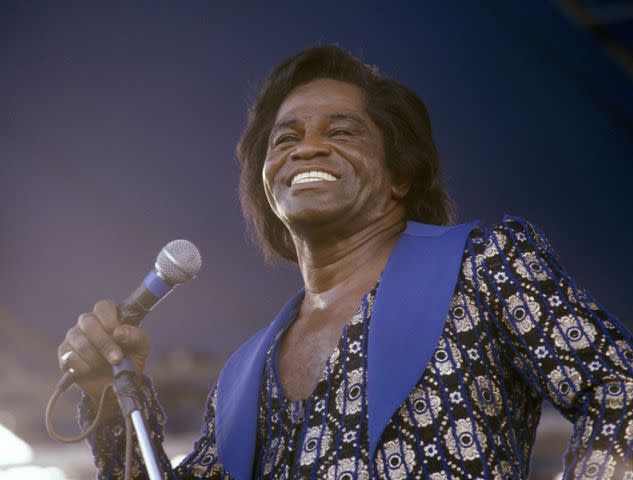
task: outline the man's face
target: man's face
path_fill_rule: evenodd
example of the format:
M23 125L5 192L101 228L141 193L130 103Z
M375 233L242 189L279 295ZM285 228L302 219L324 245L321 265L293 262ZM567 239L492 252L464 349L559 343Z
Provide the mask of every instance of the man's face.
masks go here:
M297 227L339 223L347 228L362 228L384 214L397 201L392 194L392 181L386 166L382 133L365 111L365 91L358 86L345 82L329 79L318 79L294 89L281 104L269 140L267 154L262 173L266 195L273 210L286 225Z

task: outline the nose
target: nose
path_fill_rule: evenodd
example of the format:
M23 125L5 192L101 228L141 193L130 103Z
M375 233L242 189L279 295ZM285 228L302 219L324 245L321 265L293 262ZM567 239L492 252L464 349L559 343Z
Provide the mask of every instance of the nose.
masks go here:
M331 151L330 147L316 136L312 135L313 136L305 136L300 142L296 144L290 156L292 160L304 160L331 155Z

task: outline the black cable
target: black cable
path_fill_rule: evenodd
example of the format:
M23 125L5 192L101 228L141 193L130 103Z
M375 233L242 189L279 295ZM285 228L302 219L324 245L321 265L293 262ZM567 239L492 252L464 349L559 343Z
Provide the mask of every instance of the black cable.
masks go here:
M111 383L105 387L100 398L95 418L91 425L82 433L78 435L68 437L60 435L55 431L52 423L53 411L60 396L73 384L75 377L71 371L67 371L57 385L47 404L45 414L45 426L50 437L57 441L64 443L76 443L85 439L93 433L102 421L104 407L109 390L114 389ZM126 414L125 419L126 440L125 443L125 480L131 480L132 452L133 439L132 422L130 416Z
M86 438L93 433L101 421L103 414L103 410L108 390L112 388L112 385L108 385L103 391L99 403L95 419L91 425L87 428L85 432L75 436L65 437L58 434L54 429L52 423L52 414L58 399L67 389L59 388L65 378L62 378L55 389L48 402L45 414L45 423L48 434L54 439L63 443L76 443Z

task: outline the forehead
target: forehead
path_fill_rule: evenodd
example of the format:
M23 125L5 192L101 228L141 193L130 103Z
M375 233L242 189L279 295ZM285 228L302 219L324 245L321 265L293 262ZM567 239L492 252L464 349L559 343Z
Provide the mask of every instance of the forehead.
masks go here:
M297 87L288 94L280 106L276 117L276 121L295 115L306 114L326 114L348 112L353 112L359 114L365 114L365 92L362 88L350 83L331 79L318 79Z

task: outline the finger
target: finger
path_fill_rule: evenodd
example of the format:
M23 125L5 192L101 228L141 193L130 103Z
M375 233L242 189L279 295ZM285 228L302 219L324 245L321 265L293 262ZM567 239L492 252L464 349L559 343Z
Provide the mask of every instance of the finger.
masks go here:
M110 335L106 331L97 317L91 313L84 313L79 318L77 325L85 335L89 341L100 353L104 357L112 364L116 364L120 362L123 357L123 353L120 347L114 341Z
M64 359L62 361L60 357L60 369L65 372L72 369L74 371L75 375L79 377L86 376L93 372L92 367L88 364L78 355L74 351L70 350L61 355Z
M71 347L67 345L65 341L59 345L58 350L58 362L60 370L65 371L69 368L67 366L68 358L68 354L72 352Z
M58 359L60 362L60 366L61 364L61 358L67 351L72 350L64 340L58 347L57 356L58 354Z
M127 352L133 352L142 355L147 355L149 352L151 347L151 343L149 334L140 328L125 324L119 326L114 330L113 335L114 340Z
M93 312L100 322L105 331L111 334L120 323L118 317L118 311L116 303L112 300L108 299L99 300L94 306Z
M100 353L90 342L80 328L76 326L70 329L67 334L65 341L71 348L76 355L71 356L73 357L77 356L83 360L92 370L97 371L103 370L109 365Z
M70 356L72 353L71 349L60 356L59 360L60 368L63 370L67 370L68 368L67 364Z

